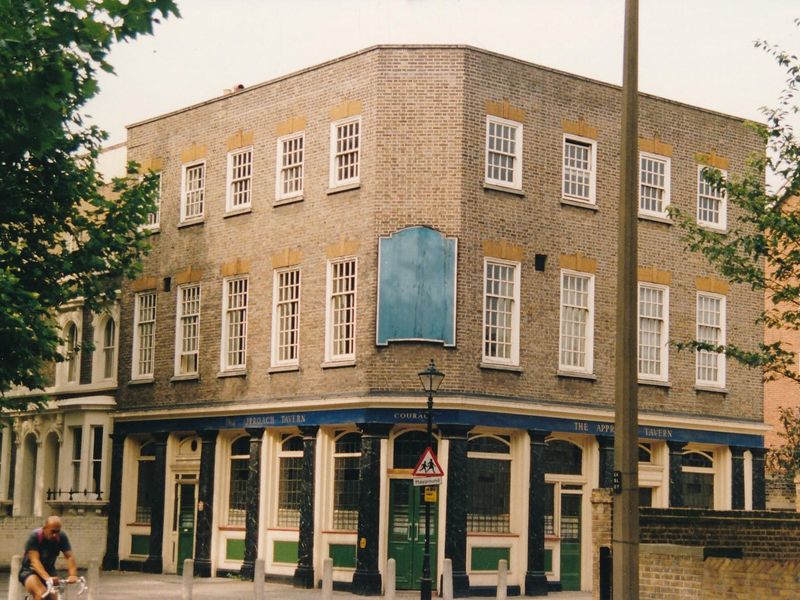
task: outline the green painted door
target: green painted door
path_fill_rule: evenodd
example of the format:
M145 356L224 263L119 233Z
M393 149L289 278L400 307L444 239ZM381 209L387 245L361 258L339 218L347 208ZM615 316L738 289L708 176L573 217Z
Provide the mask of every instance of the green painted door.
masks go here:
M576 494L562 493L561 498L560 541L560 578L563 590L580 590L581 582L581 520L582 494Z
M389 542L388 557L396 560L396 589L419 590L419 582L422 572L425 536L425 516L424 487L414 487L409 479L395 479L390 481ZM434 590L437 584L436 565L436 540L438 503L431 503L430 536L431 576Z
M181 483L176 486L178 496L177 500L178 514L177 522L178 528L177 569L178 574L182 574L183 566L183 561L188 558L193 558L195 525L195 504L196 484L192 483Z

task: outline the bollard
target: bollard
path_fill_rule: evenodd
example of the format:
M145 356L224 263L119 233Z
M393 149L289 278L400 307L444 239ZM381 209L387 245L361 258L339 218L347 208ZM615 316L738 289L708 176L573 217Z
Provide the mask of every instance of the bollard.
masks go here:
M255 559L254 570L254 592L255 600L264 600L265 576L265 562L263 558Z
M452 565L452 559L446 558L444 562L442 577L442 598L445 600L453 600L453 588Z
M496 596L497 600L507 600L507 562L505 559L501 559L498 564L498 575L497 594Z
M332 571L333 567L332 558L327 558L323 560L322 596L321 596L322 600L331 600L332 596L333 586Z
M99 561L96 557L89 561L89 565L87 573L87 600L95 600L93 599L100 596L97 590L99 583Z
M18 580L18 577L21 566L22 558L20 555L14 555L11 561L11 565L9 583L8 600L18 600L21 595L22 587Z
M183 561L182 588L182 600L192 600L193 572L193 559L188 558Z
M384 600L395 600L396 578L396 562L394 558L390 558L387 562L386 567L386 571L384 583Z

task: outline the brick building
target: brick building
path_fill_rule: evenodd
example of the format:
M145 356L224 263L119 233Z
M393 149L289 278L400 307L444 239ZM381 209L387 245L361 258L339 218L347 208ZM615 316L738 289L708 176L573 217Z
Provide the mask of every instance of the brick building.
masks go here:
M436 451L446 475L434 508L434 581L445 557L452 558L457 593L493 584L498 558L509 559L509 584L533 595L549 588L591 589L590 489L609 485L612 468L619 126L621 94L617 87L464 46L378 46L128 127L128 157L161 175L161 211L151 220L153 249L141 278L123 288L106 566L173 572L191 555L200 573L252 572L255 557L265 558L267 573L311 586L320 578L322 558L333 557L335 579L364 594L380 591L386 558L396 558L398 589L418 585L422 547L422 495L411 484L411 471L425 446L424 397L417 374L433 359L446 377L435 398ZM642 505L742 509L763 507L763 390L759 376L715 354L676 353L667 340L695 338L742 344L762 338L754 321L764 301L759 293L720 281L698 255L686 253L666 209L671 204L697 215L703 225L723 232L731 219L725 201L699 179L703 164L741 173L748 155L764 149L740 119L642 94L640 110L640 474Z

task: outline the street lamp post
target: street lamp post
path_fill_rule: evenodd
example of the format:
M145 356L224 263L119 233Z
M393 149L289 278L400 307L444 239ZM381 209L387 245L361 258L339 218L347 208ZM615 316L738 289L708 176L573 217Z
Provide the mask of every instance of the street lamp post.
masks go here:
M433 416L433 396L437 391L445 375L437 370L433 358L426 369L418 373L423 388L427 394L427 408L426 412L427 430L427 446L432 450L433 442L432 424ZM420 581L420 600L431 600L432 588L430 557L430 502L425 501L425 540L422 569L422 575Z

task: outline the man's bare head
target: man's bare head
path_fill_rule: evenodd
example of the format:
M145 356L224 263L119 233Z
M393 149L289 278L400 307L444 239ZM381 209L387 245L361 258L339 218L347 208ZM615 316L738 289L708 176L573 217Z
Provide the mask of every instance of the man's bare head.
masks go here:
M42 529L45 539L51 540L55 540L61 532L62 523L60 517L54 515L48 517L45 521Z

